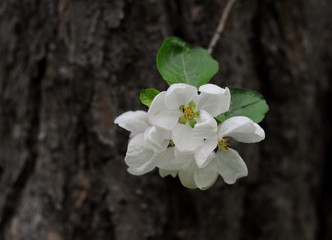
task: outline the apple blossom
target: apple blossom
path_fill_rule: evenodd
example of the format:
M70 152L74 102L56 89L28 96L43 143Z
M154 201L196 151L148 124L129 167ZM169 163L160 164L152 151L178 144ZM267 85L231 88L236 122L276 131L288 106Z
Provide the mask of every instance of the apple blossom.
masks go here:
M199 89L200 94L198 94L196 87L186 84L178 83L170 86L167 91L160 92L153 100L148 111L148 117L152 124L159 127L172 132L172 139L179 151L185 152L188 151L193 151L204 143L204 139L213 136L217 131L217 123L214 117L228 110L230 103L230 92L228 88L223 89L213 84L208 84L202 85Z

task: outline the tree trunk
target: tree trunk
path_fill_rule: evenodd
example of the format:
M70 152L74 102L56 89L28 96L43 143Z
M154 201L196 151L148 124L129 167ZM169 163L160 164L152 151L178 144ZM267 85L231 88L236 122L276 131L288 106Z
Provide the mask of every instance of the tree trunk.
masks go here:
M178 36L193 44L207 47L227 0L146 0L142 1L122 0L105 1L99 0L1 0L0 5L0 234L0 240L101 240L105 239L124 240L168 240L172 239L209 240L277 240L281 239L324 240L332 239L332 211L328 204L332 201L331 153L327 150L332 139L330 121L332 83L332 49L330 45L332 37L332 2L327 0L267 0L237 1L228 20L226 29L212 55L220 62L220 71L212 82L221 86L235 86L253 89L262 92L271 108L262 125L266 132L266 140L259 144L235 146L248 165L249 176L232 185L227 185L219 178L216 184L207 191L189 190L182 187L177 178L160 178L156 171L140 177L130 176L123 161L129 134L113 124L114 118L124 111L146 109L138 100L139 89L153 87L164 91L167 87L156 69L155 56L166 36Z

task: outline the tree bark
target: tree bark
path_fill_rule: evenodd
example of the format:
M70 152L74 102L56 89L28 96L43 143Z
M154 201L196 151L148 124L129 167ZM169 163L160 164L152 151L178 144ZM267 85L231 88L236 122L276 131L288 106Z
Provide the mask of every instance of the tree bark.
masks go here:
M149 239L168 240L172 239L274 240L282 239L325 240L332 239L332 211L328 204L332 202L331 154L328 150L332 139L331 130L332 50L329 46L332 38L332 2L327 0L236 1L226 28L213 53L220 64L220 71L211 82L223 86L236 86L257 90L266 97L270 110L262 124L267 136L265 142L250 145L240 144L235 146L248 165L249 176L232 185L227 185L219 178L216 184L207 191L189 190L181 186L178 179L160 178L156 171L140 177L128 175L124 161L128 138L128 133L113 124L114 118L124 111L146 109L138 100L139 89L153 87L164 91L167 87L156 69L155 56L164 39L169 36L178 36L193 44L207 47L227 0L146 0L142 1L122 0L105 1L53 0L1 0L0 5L0 223L0 239L9 240L90 240L134 240Z

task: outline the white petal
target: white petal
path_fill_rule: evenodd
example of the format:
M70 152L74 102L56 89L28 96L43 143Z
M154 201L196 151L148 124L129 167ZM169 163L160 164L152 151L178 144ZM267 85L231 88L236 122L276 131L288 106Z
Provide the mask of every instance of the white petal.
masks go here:
M182 152L187 151L193 151L198 147L203 144L204 141L202 137L197 137L193 135L193 128L187 125L181 124L177 124L177 125L172 131L172 139L174 143L178 150Z
M228 152L219 151L216 153L216 157L214 161L212 162L214 163L217 170L227 184L234 184L238 178L240 178L248 175L248 171L245 163L240 156L237 151L233 150L235 149L228 148Z
M127 170L130 174L138 176L138 175L142 175L147 173L153 170L156 166L153 158L147 162L140 166L136 167L129 167Z
M152 126L152 127L147 128L144 133L144 147L151 150L156 153L161 152L165 150L169 144L169 139L165 139L163 135L163 132L156 128L157 127Z
M178 175L181 182L183 186L187 187L188 188L193 189L197 188L196 183L195 185L194 172L194 167L192 164L189 168L185 169L183 169L179 170Z
M188 168L194 162L194 158L192 153L188 154L182 154L175 148L177 147L173 147L169 149L173 149L173 155L169 154L168 157L169 159L173 159L171 161L163 160L161 165L160 161L158 161L158 167L160 167L167 170L177 170L185 168Z
M197 168L196 167L194 176L195 182L198 188L206 190L208 187L212 186L217 179L218 175L218 173L214 167L213 165L208 165L204 168Z
M163 128L157 127L156 125L156 127L158 131L164 138L165 139L169 139L169 141L172 137L172 132Z
M220 114L229 110L231 97L230 92L228 88L223 89L216 85L212 84L204 84L206 85L202 85L199 89L200 93L200 95L195 99L196 107L199 110L203 109L209 113L213 116L216 116Z
M181 158L185 156L192 155L192 151L179 151L177 147L175 147L174 150L174 154L176 158Z
M126 170L130 173L134 175L142 175L151 171L159 164L164 165L160 163L168 162L172 161L174 158L174 146L173 149L167 149L163 152L161 153L153 154L151 158L150 159L150 155L146 156L147 157L146 160L147 160L144 164L137 166L128 166L130 167ZM170 174L174 175L174 170L172 170L171 169Z
M200 137L203 138L208 138L212 137L216 135L218 129L217 122L210 114L203 110L200 111L200 116L195 125L193 131L194 136Z
M263 129L257 124L255 123L250 119L246 117L242 116L235 116L237 117L232 117L226 120L221 124L219 126L218 133L218 137L221 138L227 136L231 137L240 142L249 143L253 143L258 142L264 139L265 137L265 133Z
M162 168L163 168L170 169L166 167L175 159L174 152L175 147L169 147L164 151L156 155L156 163L157 167Z
M119 125L121 127L131 132L131 136L133 137L140 133L144 133L145 129L152 125L149 122L148 117L146 112L142 111L129 111L124 113L117 117L114 121L114 123Z
M216 137L214 138L206 139L204 142L204 144L195 150L194 155L195 160L198 167L198 168L202 168L206 166L210 161L213 158L209 157L212 154L210 153L214 153L213 151L217 146L218 139Z
M126 164L130 167L135 167L133 168L139 167L143 165L147 162L150 161L153 156L153 152L150 150L144 148L144 134L140 134L136 136L129 142L127 151L125 159Z
M170 130L174 128L178 122L179 117L181 116L181 111L180 113L179 109L171 110L166 109L165 102L165 97L166 93L165 91L160 93L154 98L148 111L148 115L149 119L153 124L157 126L165 129Z
M254 123L254 125L256 129L255 128L255 133L254 133L257 139L255 142L261 141L265 139L265 131L256 123Z
M191 102L194 98L194 97L198 95L197 90L198 89L193 86L187 84L180 83L176 84L173 84L168 88L167 93L165 97L165 104L168 109L177 109L182 105L186 105Z
M178 173L178 171L176 170L169 170L161 169L160 167L159 172L159 173L161 177L165 177L169 175L173 176L171 177L176 177Z

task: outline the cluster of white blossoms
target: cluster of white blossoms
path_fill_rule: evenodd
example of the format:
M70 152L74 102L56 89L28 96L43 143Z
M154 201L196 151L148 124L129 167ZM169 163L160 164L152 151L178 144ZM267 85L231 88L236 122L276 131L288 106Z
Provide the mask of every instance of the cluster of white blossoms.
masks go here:
M223 89L213 84L205 84L198 88L187 84L177 83L170 86L167 91L160 92L153 100L148 111L127 111L115 119L115 123L121 127L131 132L125 161L128 166L128 172L134 175L142 175L151 171L157 167L162 177L169 175L174 177L178 176L181 182L185 187L192 188L206 189L213 185L219 174L227 184L233 184L238 178L247 176L248 172L246 165L236 150L230 148L229 139L232 138L240 142L249 143L259 142L265 138L265 132L260 126L247 117L241 116L232 117L218 124L215 117L222 113L227 112L230 106L231 95L228 88Z

